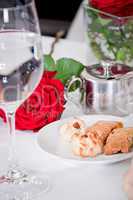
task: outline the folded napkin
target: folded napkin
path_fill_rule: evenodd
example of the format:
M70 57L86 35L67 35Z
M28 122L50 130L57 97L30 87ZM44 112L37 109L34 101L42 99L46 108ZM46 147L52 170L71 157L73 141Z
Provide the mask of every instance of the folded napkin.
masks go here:
M65 100L64 97L64 86L61 81L54 78L56 72L51 72L45 71L43 76L38 86L30 97L17 109L16 114L16 129L23 130L30 130L37 131L44 126L54 121L59 119L64 109ZM6 119L4 111L0 109L0 118L1 116L6 123Z

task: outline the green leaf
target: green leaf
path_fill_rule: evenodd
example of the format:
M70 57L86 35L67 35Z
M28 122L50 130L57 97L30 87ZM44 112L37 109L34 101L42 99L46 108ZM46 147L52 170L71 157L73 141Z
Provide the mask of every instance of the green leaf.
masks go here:
M45 70L52 71L56 71L56 67L55 62L51 55L44 55L44 64Z
M92 22L94 23L89 24L89 28L91 31L92 32L102 33L103 31L103 27L100 23L100 22L99 18L96 19Z
M84 68L84 65L77 61L73 59L65 58L61 58L63 59L59 59L56 64L56 69L57 73L56 78L57 78L61 80L62 80L63 83L66 84L66 82L72 78L72 76L80 76L80 74Z
M92 18L95 19L98 17L99 13L100 12L96 12L87 7L86 6L85 13L87 16Z
M100 60L105 59L104 53L102 51L101 47L97 42L96 44L95 40L92 40L90 43L92 49L96 57Z
M102 26L105 26L112 22L112 20L110 19L106 19L99 17L99 21Z
M125 51L122 49L118 51L117 54L117 60L122 61L124 61L126 57Z
M65 85L70 78L69 74L64 72L65 73L57 73L55 77L57 79L61 80L64 85Z

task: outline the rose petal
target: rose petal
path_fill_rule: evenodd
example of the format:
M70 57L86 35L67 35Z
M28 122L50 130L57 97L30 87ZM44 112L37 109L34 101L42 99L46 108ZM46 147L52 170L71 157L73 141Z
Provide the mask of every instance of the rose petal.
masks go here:
M55 76L56 72L47 72L49 71L45 72L38 86L31 96L19 107L16 113L16 128L20 130L31 130L36 131L38 130L47 124L59 119L64 109L64 102L65 104L64 95L64 87L61 81L54 79L54 74ZM0 117L2 117L5 122L6 118L4 112L0 109Z

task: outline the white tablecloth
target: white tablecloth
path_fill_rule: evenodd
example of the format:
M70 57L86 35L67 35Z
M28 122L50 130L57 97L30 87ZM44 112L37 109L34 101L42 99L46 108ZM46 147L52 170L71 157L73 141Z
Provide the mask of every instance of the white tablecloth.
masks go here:
M45 173L50 177L52 185L51 190L40 198L37 200L74 200L96 200L100 199L105 200L126 200L126 197L124 193L122 188L123 184L123 177L129 166L130 161L127 161L111 165L95 165L93 164L84 166L80 165L73 165L70 163L57 158L57 160L51 156L47 156L39 147L36 142L37 135L32 133L26 132L17 131L17 150L18 157L21 159L21 163L26 167L30 169L31 168L36 171L40 170ZM57 46L54 55L55 58L66 57L72 57L79 60L85 64L85 45L81 43L69 42L65 40L61 40ZM7 164L7 140L9 137L6 126L1 122L0 129L0 169L4 168ZM63 117L65 117L81 113L83 113L71 104L64 112ZM53 40L50 38L44 38L44 52L47 53L49 52L49 46Z

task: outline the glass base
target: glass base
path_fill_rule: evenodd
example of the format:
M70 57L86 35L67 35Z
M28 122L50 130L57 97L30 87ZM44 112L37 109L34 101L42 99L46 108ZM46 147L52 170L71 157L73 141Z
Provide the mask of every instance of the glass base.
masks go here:
M6 176L1 176L0 179L0 199L5 200L31 200L35 199L41 195L49 190L49 184L48 177L45 177L43 173L36 173L31 171L27 173L23 172L25 171L13 170L9 170Z

